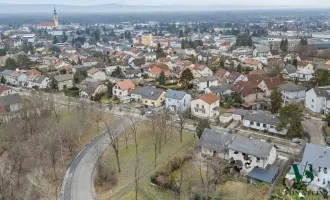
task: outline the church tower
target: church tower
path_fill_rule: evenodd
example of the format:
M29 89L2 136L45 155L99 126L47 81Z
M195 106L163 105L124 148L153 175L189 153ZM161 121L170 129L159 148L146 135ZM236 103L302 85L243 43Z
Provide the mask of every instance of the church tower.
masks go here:
M58 19L56 9L54 4L54 22L56 29L58 26Z

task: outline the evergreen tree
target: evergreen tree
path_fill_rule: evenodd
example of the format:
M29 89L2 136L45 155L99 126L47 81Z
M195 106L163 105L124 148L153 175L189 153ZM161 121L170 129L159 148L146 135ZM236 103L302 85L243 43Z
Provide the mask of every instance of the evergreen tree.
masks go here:
M250 37L249 36L247 43L247 45L251 47L252 46L253 46L252 38Z
M5 68L14 70L15 68L16 70L17 65L15 60L12 58L7 58L7 60L5 62Z
M80 65L82 64L81 58L79 56L78 59L77 64Z
M0 56L5 56L6 55L6 51L4 49L0 49Z
M165 57L165 54L162 48L161 47L160 43L157 44L156 55L157 59L163 57Z
M158 81L160 85L165 85L166 83L166 77L164 71L162 70L158 78Z
M288 131L287 136L290 138L299 137L303 137L304 135L304 131L302 127L301 121L303 120L303 113L302 106L298 104L288 104L280 109L279 112L279 125L275 128L277 128L277 130L287 129Z
M62 43L63 43L67 42L68 38L68 37L65 32L66 31L63 31L62 38Z
M292 66L293 64L296 68L298 63L298 62L296 58L295 58L292 63Z
M6 84L6 80L4 76L2 74L0 82L3 84Z
M180 78L182 83L183 83L186 89L188 88L188 85L190 81L194 79L194 77L190 69L186 68L188 69L184 69L181 74L181 78Z
M53 40L53 44L55 44L59 43L59 41L56 35L55 37L54 35Z
M112 77L119 78L125 78L125 76L120 67L118 65L115 70L111 75Z
M271 100L271 111L273 114L278 113L279 110L282 106L282 96L281 91L279 87L276 87L276 88L272 90L270 98Z
M238 72L242 72L242 69L241 64L238 64L236 70Z
M179 37L182 38L184 37L184 34L182 30L180 30L179 33Z
M196 128L197 136L200 138L202 134L203 133L205 128L210 128L210 123L208 119L200 119L198 123Z
M224 61L222 59L220 62L220 67L224 67L225 65L224 66Z

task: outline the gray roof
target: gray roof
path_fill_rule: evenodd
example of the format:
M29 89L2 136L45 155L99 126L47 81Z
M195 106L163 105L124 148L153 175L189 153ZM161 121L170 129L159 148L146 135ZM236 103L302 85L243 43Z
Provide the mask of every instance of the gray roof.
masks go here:
M302 159L301 164L305 165L306 162L308 162L308 164L311 164L316 167L325 167L330 168L330 150L328 147L324 146L317 145L315 144L307 143L305 147L304 153Z
M21 102L22 101L22 97L18 94L10 94L12 95L0 96L0 107L1 107L17 104Z
M272 125L276 126L279 122L278 118L275 115L263 113L264 112L255 112L257 113L250 114L245 116L244 119L247 120L260 123Z
M228 148L232 150L247 154L257 157L262 158L268 158L268 157L273 146L274 145L260 140L252 139L251 139L247 137L237 136L229 146Z
M305 90L306 89L302 86L297 85L290 82L283 84L279 86L281 89L282 90L290 92L297 91Z
M45 76L38 76L37 78L32 81L33 82L40 84L44 81L44 79L48 78Z
M294 65L290 64L288 64L284 67L288 73L289 74L295 73L297 70L297 69Z
M72 75L70 74L66 74L62 75L59 75L54 77L54 79L58 82L60 82L70 80L72 79Z
M232 90L230 89L234 86L231 84L224 84L217 86L212 86L208 88L210 89L212 93L222 93L228 90Z
M272 166L268 165L266 169L263 169L258 167L254 167L253 170L248 173L248 176L254 179L256 179L264 182L271 183L273 182L273 180L278 172L279 168L279 167L276 166Z
M199 142L199 146L200 146L207 149L213 150L218 152L222 152L223 150L227 149L228 146L234 138L234 136L226 132L220 132L216 130L212 129L208 129L206 128L202 134Z
M181 100L187 93L182 91L170 90L168 90L165 95L166 98L176 99Z
M199 77L195 79L199 81L199 82L214 81L218 80L220 79L216 76L212 75L212 76L203 77Z
M258 48L257 46L255 50L257 50L259 52L265 52L265 53L270 51L270 48L267 46L258 46Z
M157 100L163 92L163 90L159 88L156 88L152 86L144 86L144 87L133 91L132 94L137 94L142 96L142 98L144 98L152 100Z
M233 114L243 116L241 117L245 117L247 115L251 114L251 112L247 110L241 109L236 109L233 113Z
M4 75L10 75L15 71L6 69L2 71L1 74Z
M329 95L330 89L330 87L322 87L318 88L313 88L314 91L317 97L323 97L327 99L328 101L330 98L330 93Z

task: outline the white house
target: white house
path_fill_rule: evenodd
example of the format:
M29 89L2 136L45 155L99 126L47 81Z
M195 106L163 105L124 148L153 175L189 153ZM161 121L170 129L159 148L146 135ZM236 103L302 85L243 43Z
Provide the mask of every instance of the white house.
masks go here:
M1 72L0 71L0 76L3 76L5 79L7 84L13 85L17 85L17 81L15 79L12 75L12 73L15 71L6 69L4 70Z
M96 80L100 80L102 81L106 80L106 76L105 72L104 72L99 69L95 68L91 68L91 69L87 71L87 76L91 78Z
M40 89L44 89L49 87L50 85L50 79L48 77L44 76L37 76L37 77L27 81L26 87L28 88L32 88L36 87Z
M297 64L297 70L304 70L302 69L314 70L314 67L311 63L303 61L298 61Z
M276 149L273 144L250 138L240 136L236 136L228 147L229 151L229 156L228 156L231 161L235 161L235 163L242 163L242 169L241 173L247 173L251 172L254 168L258 168L265 169L267 165L270 165L274 163L277 157Z
M268 54L270 50L271 49L267 46L260 46L262 45L258 46L253 50L253 56L256 57L267 57Z
M194 81L197 87L198 92L199 91L202 91L207 88L213 86L218 86L219 84L219 78L216 76L206 76L208 77L201 76L203 77L195 78L195 81Z
M275 115L270 114L266 114L262 112L257 112L245 116L243 119L243 126L245 127L263 131L267 131L271 133L274 133L282 135L286 135L287 131L286 129L279 131L276 130L276 126L279 124L279 120L278 119Z
M305 69L298 70L296 73L297 74L296 79L299 81L303 82L310 81L310 79L312 79L314 74L314 70L305 68Z
M156 61L157 59L156 53L152 52L148 53L146 53L145 56L145 61L149 61L148 62L152 61Z
M191 95L187 93L182 91L168 90L165 95L165 104L166 108L168 108L172 111L184 111L189 108L190 108L191 100Z
M25 34L27 35L23 35L22 38L23 42L30 43L35 43L36 35L34 34Z
M213 74L212 70L211 70L205 65L200 64L196 64L193 69L201 76L212 76ZM193 71L194 78L195 77L199 77L198 75L196 76Z
M294 65L288 64L287 64L281 72L282 75L284 79L295 79L297 75L296 76L297 69Z
M282 105L284 106L288 104L299 103L303 103L305 100L306 95L305 88L301 86L293 84L294 83L289 82L279 86L280 90L281 88L282 98Z
M114 95L120 98L122 97L126 97L127 96L134 90L135 86L133 82L129 79L125 79L127 80L122 80L116 83L113 87L113 95Z
M313 88L306 92L305 105L305 107L315 113L327 114L329 110L330 106L330 95L329 97L330 90L330 86L326 87Z
M214 119L215 118L219 115L219 102L220 98L214 94L210 93L206 94L205 94L198 98L193 99L191 102L191 111L193 115L197 117Z

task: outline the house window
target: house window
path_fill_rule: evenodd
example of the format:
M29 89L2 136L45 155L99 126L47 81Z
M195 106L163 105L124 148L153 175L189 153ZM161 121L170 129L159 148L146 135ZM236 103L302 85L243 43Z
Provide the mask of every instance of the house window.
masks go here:
M199 104L196 104L196 107L199 108Z
M234 154L238 154L238 151L234 151Z
M204 105L202 105L202 109L204 109Z
M120 92L119 95L122 95L122 92Z
M312 102L314 102L314 99L312 99Z
M266 124L263 124L263 127L266 128Z
M271 129L274 129L274 126L270 126Z
M256 161L258 163L260 163L260 158L257 158Z
M148 103L146 99L145 102L146 103Z
M261 126L260 125L260 123L257 123L257 127Z
M254 122L252 121L251 120L250 125L254 125Z
M195 112L198 112L198 110L199 109L195 108Z
M172 101L170 100L172 99L168 99L168 102Z

